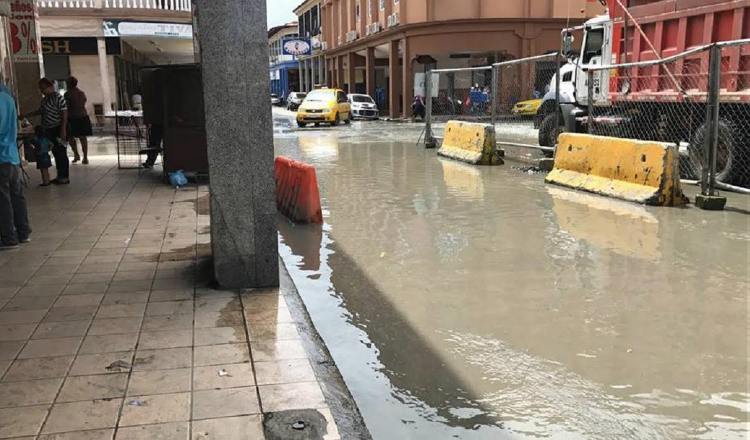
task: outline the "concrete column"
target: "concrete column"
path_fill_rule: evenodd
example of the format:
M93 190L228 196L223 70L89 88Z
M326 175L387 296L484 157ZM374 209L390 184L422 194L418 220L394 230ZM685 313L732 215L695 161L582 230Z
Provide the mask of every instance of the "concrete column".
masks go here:
M319 71L319 78L318 83L320 84L324 84L326 83L325 72L325 59L322 55L317 58L318 67Z
M356 54L353 52L349 52L347 55L348 92L349 93L355 93L356 89L356 73L355 64Z
M369 95L374 98L376 85L375 78L375 47L368 47L366 50L366 68L365 72L366 92Z
M402 109L403 107L402 117L406 118L410 117L411 104L414 98L414 81L413 62L408 39L404 38L402 41L403 49L402 60L403 58L402 81Z
M102 92L102 101L105 113L108 111L112 110L112 101L109 68L106 49L106 41L102 36L97 39L97 45L99 66L101 81L100 81ZM269 77L267 73L265 77Z
M399 44L400 40L394 40L389 43L389 114L391 118L396 118L400 116L401 89L402 87L402 69L400 65Z
M310 90L314 89L315 87L315 61L311 56L308 62L308 66L307 66L310 70Z
M247 26L247 23L266 23L266 0L195 0L201 30L199 34L210 180L211 237L215 278L221 287L229 288L272 287L279 286L279 266L277 242L272 121L271 110L268 104L269 77L267 64L256 61L267 59L267 34L264 26Z
M344 71L344 56L342 55L338 57L339 61L338 69L339 71L339 88L342 89L344 88L344 84L346 84L346 74Z

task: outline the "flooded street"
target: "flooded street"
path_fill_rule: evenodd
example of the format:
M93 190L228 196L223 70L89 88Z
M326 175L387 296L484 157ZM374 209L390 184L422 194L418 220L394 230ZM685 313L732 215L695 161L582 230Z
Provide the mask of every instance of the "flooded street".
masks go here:
M747 439L750 408L748 381L748 276L750 244L750 199L732 197L732 205L744 208L711 213L692 208L650 208L544 185L544 174L529 174L511 161L500 167L477 167L438 158L434 152L416 144L422 126L381 122L355 123L350 127L297 130L285 114L275 113L276 153L313 164L317 169L325 221L324 226L297 226L279 218L281 253L317 329L330 350L375 439L513 439L517 438L610 439Z

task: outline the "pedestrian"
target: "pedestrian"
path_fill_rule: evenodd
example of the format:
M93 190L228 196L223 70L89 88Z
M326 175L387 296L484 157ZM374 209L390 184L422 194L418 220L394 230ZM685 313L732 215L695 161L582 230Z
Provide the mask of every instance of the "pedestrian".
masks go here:
M76 139L80 140L83 157L82 164L88 164L88 142L87 137L92 135L92 125L86 109L87 98L84 92L78 88L78 79L72 76L67 80L68 90L65 95L69 113L69 142L72 148L74 155L73 164L82 159L78 151Z
M52 144L52 153L54 157L57 173L56 178L51 181L51 183L61 185L69 184L69 163L65 141L67 138L68 108L64 97L55 91L53 82L46 78L43 78L38 81L39 90L44 95L39 109L24 116L27 117L41 115L41 121L45 136Z
M148 132L149 137L148 142L147 157L146 161L142 164L144 168L149 169L153 167L159 155L162 151L162 145L164 128L162 124L156 124L152 123L149 127Z
M41 172L42 182L39 186L44 187L49 186L50 184L49 168L51 167L51 160L49 154L51 142L45 136L44 130L40 125L35 128L35 136L31 143L33 145L37 168Z
M31 229L29 223L20 167L20 157L17 144L18 116L15 101L10 91L4 86L0 85L0 250L17 248L19 244L30 241Z

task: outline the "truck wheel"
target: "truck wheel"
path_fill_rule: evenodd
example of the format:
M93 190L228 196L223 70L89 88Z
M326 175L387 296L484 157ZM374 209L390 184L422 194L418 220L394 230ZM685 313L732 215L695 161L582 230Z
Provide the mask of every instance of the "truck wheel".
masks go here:
M735 178L740 167L738 146L741 145L740 136L727 120L720 120L718 126L719 139L718 143L716 165L716 179L722 182L731 184ZM704 162L703 152L706 138L709 134L709 128L708 123L704 123L695 132L689 148L689 157L698 178L700 178Z
M557 143L557 139L560 133L564 132L564 127L557 114L555 113L551 113L544 117L539 128L539 145L547 147L555 147ZM544 151L542 152L546 157L550 158L554 156L554 152Z
M297 124L299 128L303 128L307 126L307 124L303 122L299 121L297 121Z

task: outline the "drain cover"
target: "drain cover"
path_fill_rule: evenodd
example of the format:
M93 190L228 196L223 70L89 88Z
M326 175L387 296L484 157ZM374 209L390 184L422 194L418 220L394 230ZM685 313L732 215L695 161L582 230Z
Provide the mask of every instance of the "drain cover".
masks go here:
M276 412L266 414L264 420L264 426L265 436L267 440L322 440L327 431L327 423L323 415L316 410L312 409L306 410L295 410Z

